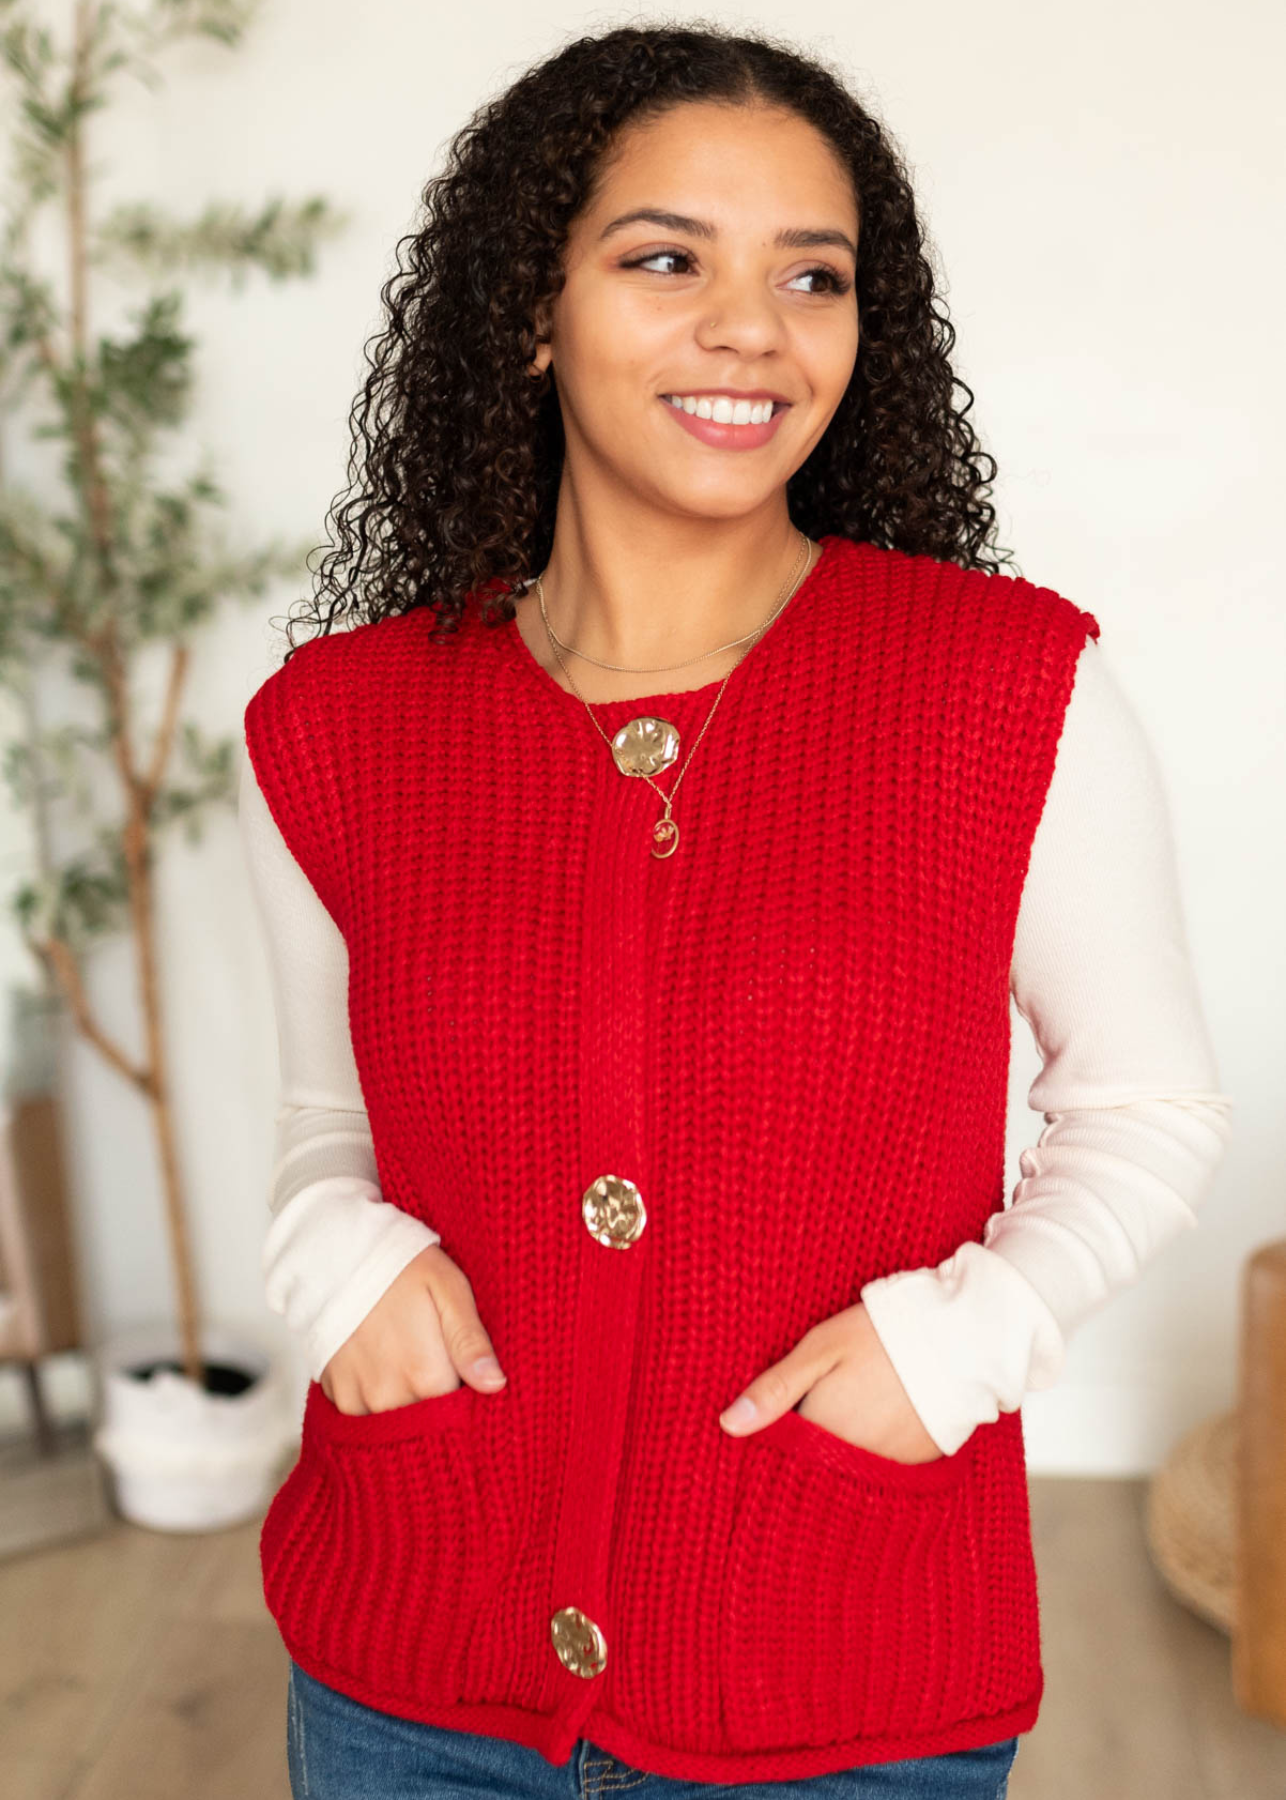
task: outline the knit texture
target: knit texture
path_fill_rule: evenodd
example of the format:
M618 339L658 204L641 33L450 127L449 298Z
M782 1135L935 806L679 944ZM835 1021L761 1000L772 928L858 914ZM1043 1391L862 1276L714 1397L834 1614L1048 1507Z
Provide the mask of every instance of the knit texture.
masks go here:
M749 1381L882 1274L938 1264L1004 1206L1012 945L1021 891L1081 647L1097 621L1048 587L826 535L821 558L778 620L736 668L673 803L682 838L672 858L650 854L661 801L646 781L622 776L582 706L532 658L513 624L486 625L471 603L458 636L435 644L427 608L309 642L262 684L245 709L246 745L274 818L349 948L349 1024L384 1198L432 1224L468 1279L509 1383L496 1395L463 1387L379 1414L344 1415L311 1383L297 1458L260 1531L264 1597L290 1653L305 1670L361 1702L413 1720L506 1738L564 1764L581 1735L648 1772L709 1783L788 1779L983 1745L1031 1729L1043 1688L1021 1413L1001 1413L949 1456L911 1466L869 1451L792 1412L743 1439L728 1436L717 1417ZM656 781L669 793L719 689L596 705L606 734L647 713L677 725L680 755ZM623 1248L591 1236L581 1198L603 1173L634 1181L646 1208L645 1228ZM608 1648L602 1673L581 1676L558 1658L550 1619L572 1605L598 1624Z

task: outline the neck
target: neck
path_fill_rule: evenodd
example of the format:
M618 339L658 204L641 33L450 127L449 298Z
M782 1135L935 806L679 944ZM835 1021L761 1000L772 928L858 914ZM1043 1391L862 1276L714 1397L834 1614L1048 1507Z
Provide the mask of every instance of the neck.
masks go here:
M686 544L671 528L664 548L612 538L607 532L586 532L576 522L555 530L555 540L542 579L546 615L560 642L584 654L575 657L564 651L578 680L588 657L639 671L692 664L695 685L711 678L710 671L726 659L705 654L764 625L786 593L806 576L816 553L784 514L750 528L739 522L735 535L704 520ZM535 626L549 645L533 583L518 605L535 613ZM726 666L732 666L746 646L727 652Z

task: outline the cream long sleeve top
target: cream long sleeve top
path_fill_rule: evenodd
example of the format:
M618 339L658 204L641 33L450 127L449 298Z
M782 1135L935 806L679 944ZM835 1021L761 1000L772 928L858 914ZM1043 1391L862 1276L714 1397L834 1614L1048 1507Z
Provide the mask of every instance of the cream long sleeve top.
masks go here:
M1219 1090L1219 1076L1186 943L1175 853L1162 777L1149 741L1094 638L1082 650L1021 899L1009 981L1014 1004L1031 1031L1043 1065L1026 1098L1046 1128L1020 1156L1021 1176L1006 1207L990 1217L982 1243L967 1242L937 1267L898 1271L867 1283L859 1295L916 1411L943 1453L954 1453L978 1425L1019 1407L1026 1391L1055 1384L1074 1328L1137 1278L1168 1242L1192 1226L1228 1138L1233 1100ZM243 757L238 815L243 852L265 938L278 1031L280 1079L262 1266L267 1303L300 1335L314 1380L415 1254L440 1239L432 1227L384 1201L347 1025L347 946L289 850Z

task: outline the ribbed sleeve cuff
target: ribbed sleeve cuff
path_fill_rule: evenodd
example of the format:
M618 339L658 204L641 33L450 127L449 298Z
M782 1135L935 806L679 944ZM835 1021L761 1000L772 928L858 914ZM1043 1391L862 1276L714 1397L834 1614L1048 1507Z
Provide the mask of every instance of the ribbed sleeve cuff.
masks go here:
M1037 1291L1002 1255L970 1240L938 1267L897 1272L865 1284L859 1296L911 1402L930 1436L947 1455L956 1452L979 1424L994 1421L1001 1411L1017 1411L1027 1388L1051 1386L1061 1372L1065 1343L1055 1318Z
M266 1301L303 1340L310 1376L316 1381L333 1354L360 1323L406 1265L423 1249L442 1240L429 1225L382 1198L379 1188L359 1178L331 1176L298 1191L273 1220L263 1244L262 1263Z

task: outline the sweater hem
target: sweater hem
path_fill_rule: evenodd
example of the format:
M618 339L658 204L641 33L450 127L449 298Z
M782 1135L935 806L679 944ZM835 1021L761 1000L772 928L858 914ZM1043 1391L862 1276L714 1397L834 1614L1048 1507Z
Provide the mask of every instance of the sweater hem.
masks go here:
M911 1735L854 1738L823 1745L783 1745L742 1752L709 1752L656 1743L605 1711L592 1710L570 1728L563 1713L543 1713L501 1702L428 1704L408 1696L390 1697L308 1651L287 1645L288 1653L305 1673L367 1706L416 1723L506 1740L538 1752L555 1767L566 1767L581 1737L645 1773L676 1779L715 1783L800 1778L840 1773L872 1764L942 1755L986 1746L1032 1730L1039 1714L1044 1680L1022 1703L995 1714L976 1716Z

